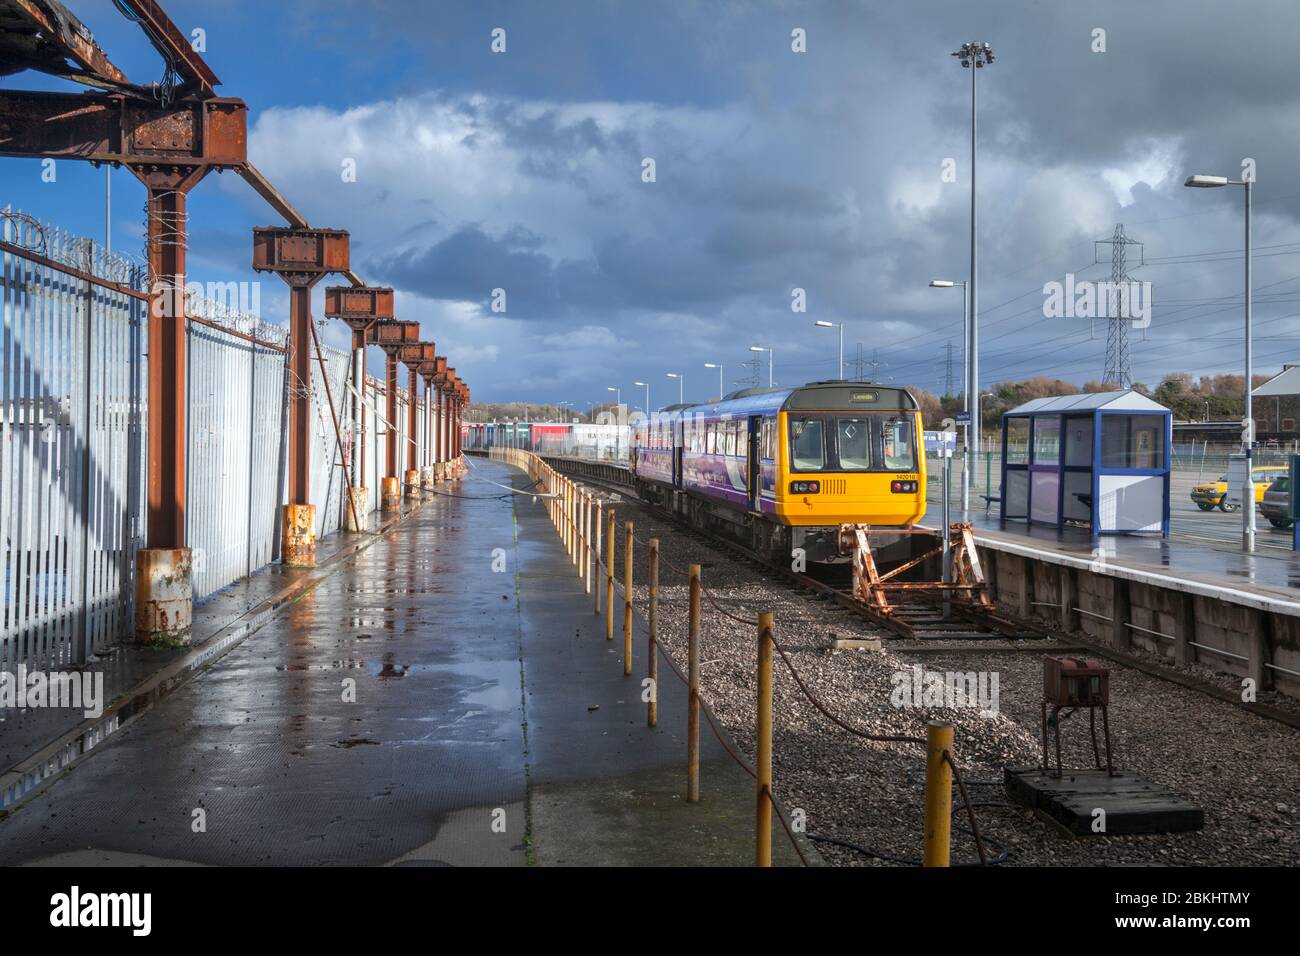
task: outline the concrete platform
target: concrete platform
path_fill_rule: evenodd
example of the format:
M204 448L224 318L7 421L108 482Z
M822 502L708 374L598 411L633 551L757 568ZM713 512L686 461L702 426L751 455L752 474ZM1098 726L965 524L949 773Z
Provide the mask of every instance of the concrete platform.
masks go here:
M608 643L541 507L472 476L523 486L523 475L502 465L477 459L468 478L434 499L283 610L252 636L102 745L69 773L0 822L0 865L55 863L454 865L595 864L604 865L750 865L753 857L753 781L703 733L703 802L684 804L685 694L666 679L660 688L660 728L646 729L638 677L623 678L620 654ZM778 864L798 862L779 829L773 841Z
M150 647L125 641L89 662L89 669L104 674L105 705L135 694L155 675L211 643L248 616L280 602L299 589L330 573L332 565L370 543L361 535L333 533L317 542L317 569L292 568L273 563L196 603L193 609L192 645L185 648ZM50 742L89 725L80 710L56 708L28 708L19 710L0 710L0 778ZM367 530L373 533L420 506L416 503L397 515L373 512L367 518Z
M1292 606L1300 612L1300 553L1271 549L1248 555L1231 544L1176 537L1162 540L1159 536L1109 535L1093 539L1085 529L1070 528L1060 529L1010 520L1003 526L996 514L986 515L981 511L966 516L975 528L977 544L1031 549L1080 561L1105 564L1117 571L1127 570L1147 575L1172 578L1208 588L1221 589ZM937 527L938 508L933 505L922 525ZM960 511L954 508L952 520L962 520Z
M1006 767L1004 774L1007 797L1014 802L1042 813L1076 836L1103 836L1181 832L1201 829L1204 823L1203 810L1168 789L1127 771L1117 771L1113 777L1104 770L1065 770L1059 779L1038 767L1026 768ZM1103 818L1099 811L1104 811L1104 831L1095 828Z

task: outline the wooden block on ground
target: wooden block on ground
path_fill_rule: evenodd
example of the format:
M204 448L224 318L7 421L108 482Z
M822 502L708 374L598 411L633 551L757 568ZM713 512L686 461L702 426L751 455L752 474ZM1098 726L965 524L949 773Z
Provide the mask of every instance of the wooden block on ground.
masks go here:
M833 650L859 650L880 651L882 647L880 639L845 639L835 638L832 643Z
M1006 767L1004 773L1006 791L1010 801L1046 814L1076 836L1097 836L1181 832L1201 829L1204 822L1203 811L1174 792L1128 771L1119 771L1111 777L1104 770L1065 770L1059 779L1039 767ZM1105 832L1094 832L1095 810L1105 810Z

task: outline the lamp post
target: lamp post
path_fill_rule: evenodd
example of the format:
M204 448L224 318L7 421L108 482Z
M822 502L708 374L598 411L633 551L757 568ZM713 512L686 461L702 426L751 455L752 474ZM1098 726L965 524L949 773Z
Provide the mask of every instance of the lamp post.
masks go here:
M977 71L995 61L994 53L988 42L971 41L964 44L950 55L958 58L962 67L971 70L971 156L970 223L970 261L968 299L969 327L967 333L967 363L966 392L974 398L971 409L973 429L970 434L972 452L978 461L981 438L978 350L977 242L976 148L977 144Z
M825 328L833 328L838 327L839 331L839 368L838 379L844 381L843 354L843 323L834 323L822 320L816 320L814 326Z
M752 352L766 352L769 357L769 365L768 388L772 387L773 383L773 349L769 347L751 346L749 350Z
M970 341L971 327L969 317L969 286L967 281L934 279L928 285L933 288L952 288L959 284L963 289L963 410L967 417L964 427L965 432L963 444L962 475L962 509L964 513L969 511L969 460L971 436L971 390L968 378L970 370Z
M721 363L704 363L704 367L708 369L717 369L719 376L719 402L724 397L724 386L723 367Z
M634 382L634 385L644 387L646 391L645 398L645 412L647 417L651 414L650 401L650 387L648 383L644 382Z
M606 389L616 394L615 418L616 429L615 438L615 458L621 458L621 443L620 439L621 413L622 406L621 399L621 388L611 386Z
M678 373L671 372L667 373L667 377L677 379L679 382L679 404L684 404L684 375Z
M1251 194L1253 179L1233 180L1221 176L1191 175L1185 181L1184 186L1199 188L1213 188L1240 184L1244 189L1244 249L1245 269L1244 276L1245 364L1243 440L1246 466L1242 505L1243 518L1242 549L1246 553L1255 552L1255 500L1253 476L1253 447L1255 435L1252 398L1253 378L1251 222Z

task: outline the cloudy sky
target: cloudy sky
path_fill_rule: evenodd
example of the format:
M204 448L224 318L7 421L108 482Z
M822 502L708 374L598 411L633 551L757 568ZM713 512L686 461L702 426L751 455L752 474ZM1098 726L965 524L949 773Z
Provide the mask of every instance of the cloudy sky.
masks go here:
M184 32L202 27L221 92L250 104L250 159L317 225L349 229L354 266L368 282L397 288L399 317L417 320L483 400L603 402L611 385L639 406L648 381L654 407L678 397L668 371L684 373L687 400L717 395L717 374L703 363L723 363L727 389L748 377L751 344L774 348L776 381L787 384L836 376L836 335L813 321L843 322L850 375L859 344L874 377L942 392L949 341L960 381L961 291L928 289L929 279L968 277L970 75L948 54L967 39L991 42L997 62L979 73L981 383L1040 374L1081 382L1102 376L1105 322L1044 317L1044 282L1109 277L1109 246L1095 246L1120 224L1144 246L1128 249L1131 277L1152 282L1151 327L1130 334L1134 377L1153 385L1165 372L1241 372L1242 189L1185 190L1189 172L1242 176L1243 160L1254 160L1257 372L1300 359L1300 182L1289 182L1300 148L1300 86L1295 81L1297 27L1292 3L1257 0L1215 5L1169 0L818 2L446 0L171 0L165 5ZM200 281L249 278L250 226L277 222L273 212L236 176L207 180L192 196L191 277ZM36 163L6 159L3 201L85 234L103 234L102 173L62 163L57 185L41 185ZM118 65L139 82L159 75L157 57L107 0L68 0ZM115 246L139 246L144 192L117 172L112 221ZM288 298L274 280L263 287L264 317L284 322ZM48 88L58 83L27 74L2 79L3 86ZM807 312L791 311L793 289L805 289ZM506 52L491 51L493 29L505 30ZM505 289L505 312L492 311L492 290ZM807 52L792 51L793 30L804 30ZM645 159L654 160L655 182L643 182Z

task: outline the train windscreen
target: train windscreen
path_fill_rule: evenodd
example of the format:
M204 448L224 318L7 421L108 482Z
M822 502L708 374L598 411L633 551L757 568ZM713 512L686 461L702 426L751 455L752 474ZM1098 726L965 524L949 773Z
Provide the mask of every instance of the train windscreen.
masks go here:
M916 470L916 444L912 418L904 416L875 414L871 415L804 415L790 418L790 435L792 471L907 472Z

